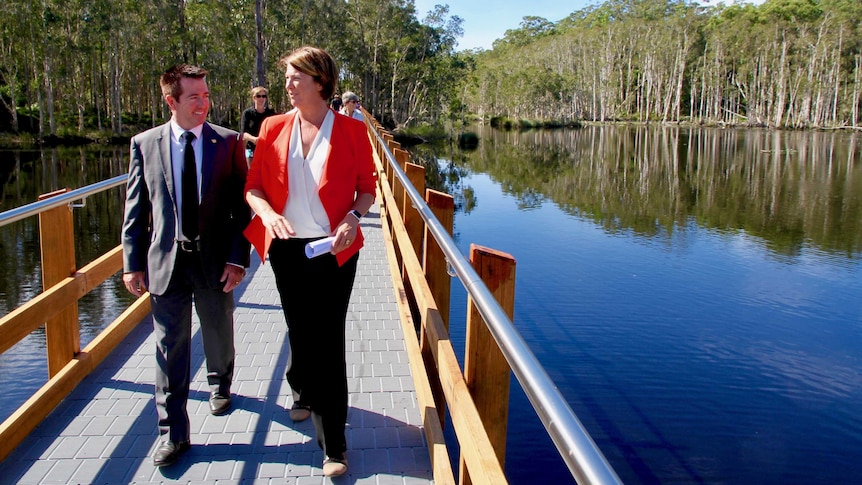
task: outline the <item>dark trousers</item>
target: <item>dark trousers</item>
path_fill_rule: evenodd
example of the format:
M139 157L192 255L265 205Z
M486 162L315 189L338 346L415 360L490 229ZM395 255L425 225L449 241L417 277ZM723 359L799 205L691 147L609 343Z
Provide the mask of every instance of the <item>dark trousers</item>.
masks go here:
M311 259L305 257L304 248L310 239L274 240L269 253L288 328L291 362L286 377L294 393L299 395L299 402L311 408L318 431L318 442L328 456L339 457L346 449L345 427L348 404L345 346L345 325L348 307L356 272L358 254L339 267L335 256L327 254Z
M191 312L193 303L199 317L207 371L207 378L211 393L229 396L235 361L233 315L235 307L233 292L224 293L221 288L208 287L203 272L199 252L187 253L179 251L172 277L167 289L162 295L151 295L152 310L156 342L155 396L160 435L168 434L170 441L189 441L190 429L187 407L190 383L191 343Z

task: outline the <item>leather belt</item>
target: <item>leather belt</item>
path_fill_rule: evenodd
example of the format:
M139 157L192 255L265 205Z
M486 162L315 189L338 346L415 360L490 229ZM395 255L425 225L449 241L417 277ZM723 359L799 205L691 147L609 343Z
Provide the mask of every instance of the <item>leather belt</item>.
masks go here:
M177 240L178 248L184 252L191 253L200 251L201 247L200 240L192 241L181 241Z

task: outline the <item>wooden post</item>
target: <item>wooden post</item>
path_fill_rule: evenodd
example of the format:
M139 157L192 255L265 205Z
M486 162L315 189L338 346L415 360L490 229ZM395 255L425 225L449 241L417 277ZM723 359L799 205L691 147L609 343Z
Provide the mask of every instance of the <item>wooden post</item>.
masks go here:
M70 206L65 205L40 213L39 215L43 292L64 279L74 275L76 271L74 248L74 236L72 210ZM80 336L77 303L73 303L46 322L46 337L49 378L55 376L80 350ZM39 196L39 201L68 192L68 188Z
M468 309L465 350L464 377L500 464L504 468L510 380L511 371L508 364L471 298L468 302ZM474 268L511 320L514 309L515 262L512 255L471 244L471 261ZM461 485L467 485L471 483L463 458L460 462Z
M446 258L437 242L426 227L424 238L424 248L423 267L429 288L447 333L449 329L451 288L451 278L448 273L448 264ZM420 345L428 374L433 396L441 425L445 424L446 402L433 354L425 332L420 335ZM451 237L453 233L454 221L454 199L451 195L431 189L426 189L425 199L433 214Z
M381 136L385 143L387 148L389 148L394 154L394 150L392 150L391 146L391 142L394 141L394 137L388 132L382 130L381 135Z
M399 210L402 210L402 217L404 217L403 209L405 197L404 189L397 177L395 176L393 171L391 178L393 194ZM396 160L396 161L401 168L406 171L406 166L409 162L410 156L409 152L401 149L392 150Z
M421 261L421 254L422 237L424 230L424 221L406 193L406 187L398 191L401 195L401 201L398 202L405 228L411 247L400 247L400 251L405 252L411 249L417 261ZM410 163L408 152L397 148L400 163L407 176L407 184L413 185L420 193L424 192L424 167ZM406 264L402 268L402 277L404 281L405 291L413 312L417 333L420 329L422 318L419 312L413 287L417 284L409 279L411 275L407 270Z
M405 191L402 209L402 213L404 216L405 227L413 245L414 252L420 261L422 258L422 247L424 231L424 221ZM410 183L422 195L425 191L425 167L408 162L405 167L405 172Z
M437 242L426 228L425 235L423 268L430 288L440 314L448 331L449 325L451 278L448 273L448 264L442 250ZM434 215L449 235L453 236L454 226L454 199L451 195L431 189L427 189L425 198L428 205Z

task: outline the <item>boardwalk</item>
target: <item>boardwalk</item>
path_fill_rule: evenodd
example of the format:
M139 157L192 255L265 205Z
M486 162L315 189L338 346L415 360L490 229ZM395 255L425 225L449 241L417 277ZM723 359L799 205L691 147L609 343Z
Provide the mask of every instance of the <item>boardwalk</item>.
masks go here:
M432 484L429 459L417 405L376 207L362 223L367 239L361 255L347 323L348 372L350 399L347 430L349 474L331 480L322 476L322 451L318 448L310 420L294 424L286 413L292 402L284 376L288 357L285 325L269 263L262 266L256 254L248 277L237 291L236 332L236 363L233 411L221 418L209 415L208 394L199 329L195 321L192 364L193 379L189 405L192 429L192 449L173 466L159 470L151 465L151 454L158 442L153 394L154 345L150 320L143 321L110 358L92 374L0 465L0 484L137 483L284 484L352 483L363 484Z

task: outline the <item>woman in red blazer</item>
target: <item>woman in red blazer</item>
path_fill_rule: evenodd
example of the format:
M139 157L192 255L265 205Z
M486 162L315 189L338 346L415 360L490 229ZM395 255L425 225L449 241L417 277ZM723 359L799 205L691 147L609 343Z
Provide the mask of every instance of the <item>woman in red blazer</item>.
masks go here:
M345 322L363 236L359 226L360 220L375 200L376 177L371 146L364 123L336 113L329 109L327 101L335 91L338 71L330 55L317 47L301 47L279 61L286 71L286 88L294 111L264 119L245 189L246 199L256 215L244 233L263 259L269 254L288 327L291 361L286 375L295 399L289 415L298 422L312 416L319 443L324 451L323 473L327 476L341 475L347 471L345 426L348 402L345 354ZM331 252L315 258L306 258L305 244L332 236Z

